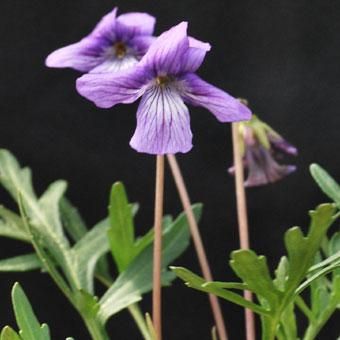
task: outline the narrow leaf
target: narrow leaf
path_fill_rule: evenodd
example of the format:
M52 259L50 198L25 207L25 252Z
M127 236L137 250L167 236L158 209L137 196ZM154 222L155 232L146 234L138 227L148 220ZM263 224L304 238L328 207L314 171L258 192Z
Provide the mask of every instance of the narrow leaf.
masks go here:
M73 252L77 260L77 267L78 277L80 278L81 286L88 292L92 293L94 289L94 273L97 263L101 256L102 256L109 251L109 245L107 237L107 231L109 227L109 220L105 219L99 223L94 227L82 238L77 242L73 248Z
M29 234L26 231L20 216L6 208L0 205L0 236L15 239L22 241L29 242L30 240Z
M203 287L223 289L230 289L245 290L249 290L249 289L248 285L243 283L237 282L227 282L213 281L211 282L207 282L203 284Z
M310 171L314 179L317 183L322 191L330 198L335 202L339 209L340 207L340 187L338 183L327 173L327 171L317 164L312 164L310 167Z
M7 259L0 260L0 272L23 272L30 271L38 269L41 269L42 265L40 260L39 259L36 254L32 253L32 254L23 255Z
M336 253L330 256L324 260L311 267L310 268L308 271L310 273L320 269L326 266L327 265L338 262L340 261L340 250Z
M134 231L133 216L131 206L128 201L125 189L122 183L118 182L113 185L111 192L109 211L110 223L110 227L108 231L108 234L111 247L111 251L118 268L118 272L122 272L129 264L133 257Z
M259 314L268 315L268 311L262 307L245 299L240 295L230 291L226 289L218 288L218 286L215 286L210 283L207 284L205 280L201 277L197 275L185 268L181 267L173 267L172 265L171 270L175 272L175 274L185 282L188 287L204 292L213 294L233 303L250 309Z
M41 209L46 217L47 223L53 228L53 232L61 236L59 237L64 239L63 231L63 227L60 218L59 207L59 203L67 188L67 183L61 180L55 182L51 184L42 196L40 197L39 202L40 209ZM34 224L34 219L32 223Z
M24 292L17 282L12 289L12 297L14 310L17 322L20 329L20 335L23 340L49 340L49 332L47 326L41 326L36 317L31 306L31 305Z
M60 201L60 213L62 222L64 227L75 243L86 234L87 230L86 224L76 208L71 203L67 198L63 197Z
M92 254L88 254L92 259L92 261L89 257L83 258L84 254L82 253L78 263L78 267L82 272L82 280L85 279L83 287L85 287L90 293L93 289L93 269L96 266L96 273L102 278L109 281L111 278L109 272L109 265L106 257L102 256L100 259L100 254L96 254L99 249L99 253L108 252L108 247L102 252L102 246L108 244L107 240L105 240L102 245L98 244L98 248L94 250L94 248L90 246ZM82 217L75 206L74 207L67 198L63 197L60 202L60 212L63 225L65 229L72 239L73 241L78 242L88 233L88 229ZM91 237L95 238L93 230L95 227L91 230ZM81 241L82 247L85 245L85 242L92 242L92 241ZM103 231L103 235L106 239L107 230Z
M339 268L340 268L340 261L333 263L330 265L318 271L311 276L298 287L295 293L297 294L301 294L301 292L305 289L315 280L321 277L326 275L331 272Z

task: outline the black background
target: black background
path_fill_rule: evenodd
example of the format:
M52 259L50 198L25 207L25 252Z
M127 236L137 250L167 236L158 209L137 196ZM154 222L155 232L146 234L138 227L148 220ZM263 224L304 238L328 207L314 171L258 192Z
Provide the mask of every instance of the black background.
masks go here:
M335 176L339 175L340 165L338 159L339 150L340 58L340 2L328 0L261 0L249 0L115 1L0 0L0 145L11 150L22 163L32 167L36 189L40 193L53 180L61 178L69 181L68 195L91 225L105 216L110 185L120 179L126 184L131 201L140 201L141 207L137 220L138 230L142 233L152 224L154 179L154 157L137 153L127 145L134 131L136 105L120 106L110 110L100 110L77 94L74 85L78 72L44 68L44 58L54 49L76 41L89 32L100 17L117 5L121 12L145 11L157 16L157 35L182 20L189 20L189 34L211 43L213 47L199 72L203 78L235 95L248 98L254 111L299 148L299 157L290 161L298 164L298 172L276 184L248 191L251 244L258 253L267 254L270 265L274 266L283 252L282 234L290 225L308 225L308 210L327 200L316 187L308 173L308 165L316 160ZM231 160L230 125L219 124L205 109L191 108L194 149L179 158L193 201L202 201L205 206L201 228L216 280L231 280L233 276L228 266L229 252L238 247L233 181L226 172ZM63 339L69 335L81 340L89 338L78 316L47 276L38 273L0 274L0 326L9 323L14 326L9 296L13 281L20 281L30 298L41 321L49 323L54 339ZM171 289L164 289L164 331L166 339L208 339L212 320L205 295L187 288L178 280ZM127 313L123 312L109 322L109 333L116 339L139 339L138 333ZM243 314L240 308L222 302L231 339L243 339ZM181 209L172 179L166 176L166 212L177 214ZM0 240L0 257L5 258L28 250L16 241ZM198 271L193 246L176 263ZM318 339L335 339L340 332L333 319ZM8 204L8 196L1 189L0 202ZM150 296L143 303L144 311L150 311Z

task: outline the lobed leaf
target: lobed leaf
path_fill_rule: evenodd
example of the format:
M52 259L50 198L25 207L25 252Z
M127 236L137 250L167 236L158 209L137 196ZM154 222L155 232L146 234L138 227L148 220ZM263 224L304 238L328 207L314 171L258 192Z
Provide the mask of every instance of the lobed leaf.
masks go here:
M249 250L239 250L232 253L231 258L230 264L235 273L238 275L249 288L252 291L263 298L265 298L273 311L278 304L279 300L281 296L281 293L275 286L270 275L265 256L257 256L253 251Z
M303 235L301 229L297 227L292 228L287 231L285 235L285 244L288 252L289 266L289 274L286 286L286 290L288 295L295 291L300 283L304 278L308 270L313 262L314 258L318 251L328 229L334 221L333 214L334 216L335 208L333 204L322 204L317 207L315 211L310 211L311 222L308 234L306 237Z
M262 307L256 304L245 299L240 295L225 289L220 288L218 285L214 285L214 282L206 282L205 279L197 275L185 268L181 267L176 267L172 266L171 269L179 278L183 280L188 287L204 292L213 294L240 306L250 309L256 313L263 315L268 315L268 311Z

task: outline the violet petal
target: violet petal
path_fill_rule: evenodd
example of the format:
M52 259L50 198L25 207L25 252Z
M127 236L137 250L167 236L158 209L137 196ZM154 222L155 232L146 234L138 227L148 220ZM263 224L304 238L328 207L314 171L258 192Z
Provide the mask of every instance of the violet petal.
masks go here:
M221 122L231 122L251 119L251 111L238 100L227 93L202 80L201 78L194 74L188 74L183 77L184 89L183 96L184 100L195 106L200 106L204 107L214 114L217 119Z
M117 38L122 41L128 41L136 36L153 35L156 18L146 13L131 12L129 13L123 14L117 17L116 21L115 30Z
M99 37L105 36L108 40L109 38L113 40L114 40L115 36L114 34L116 21L116 16L118 8L116 6L112 11L108 13L104 16L102 18L91 33L90 32L90 36L101 36Z
M79 93L86 98L94 102L98 107L105 108L109 108L120 103L131 103L138 99L145 92L145 85L147 82L147 76L143 70L137 67L130 71L125 71L118 74L110 73L89 73L77 79L76 87Z
M164 74L165 75L176 75L181 71L183 59L189 47L189 40L187 36L187 22L183 22L160 35L150 47L148 51L142 59L140 65L150 70L155 76Z
M46 62L46 66L50 67L59 68L63 68L67 67L75 69L82 72L88 72L105 60L101 55L102 51L101 44L98 39L90 38L85 38L77 43L69 45L65 47L59 49L53 52L47 57Z
M172 86L156 86L149 87L143 96L138 108L137 117L137 128L130 142L131 147L140 152L151 154L173 154L179 152L186 153L192 148L192 134L190 128L190 118L188 109L184 103L180 96Z

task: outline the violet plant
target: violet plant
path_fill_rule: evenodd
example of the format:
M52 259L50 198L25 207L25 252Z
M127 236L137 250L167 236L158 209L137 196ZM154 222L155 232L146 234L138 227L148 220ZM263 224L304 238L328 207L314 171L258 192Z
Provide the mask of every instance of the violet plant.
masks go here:
M0 260L0 272L20 272L38 270L52 279L81 317L92 339L107 340L111 338L105 327L108 320L125 308L129 311L144 340L162 340L161 285L169 286L177 275L190 287L209 294L216 327L212 333L213 339L227 340L228 336L217 297L227 300L255 313L261 320L262 340L314 340L340 304L340 234L329 232L340 216L340 187L318 164L311 165L311 172L316 182L333 202L320 205L310 213L311 223L305 236L299 227L290 228L285 235L286 255L282 257L272 277L264 256L259 256L249 248L249 240L241 243L241 249L231 253L230 266L241 281L235 282L214 282L197 224L203 207L199 204L192 205L179 167L175 158L176 153L186 153L193 147L188 105L205 107L222 123L233 122L235 168L229 172L235 173L239 208L240 188L262 185L277 181L295 170L294 166L281 165L274 159L278 150L295 156L298 150L288 143L275 131L253 114L246 104L201 79L195 73L202 64L211 45L188 36L186 21L176 25L158 37L154 37L155 18L145 13L128 13L117 16L116 7L101 20L90 34L78 42L57 50L47 57L46 66L57 68L70 67L85 74L75 82L78 92L101 108L110 108L118 104L130 104L141 98L137 113L137 127L129 145L137 151L157 156L155 211L155 224L144 236L136 237L137 231L134 220L139 205L129 202L124 185L120 182L113 184L109 200L108 214L92 228L88 227L78 211L65 196L67 185L66 181L57 181L51 184L40 197L34 191L30 168L23 168L8 150L0 149L0 183L12 197L17 206L16 212L0 205L0 236L31 244L33 252L15 257ZM0 340L49 340L50 334L47 324L40 325L20 285L13 286L12 298L19 331L6 327L1 331ZM164 154L167 156L184 210L176 219L163 213ZM202 272L203 278L182 267L173 266L173 262L185 251L189 244L191 234ZM139 307L139 301L153 290L153 309L152 318ZM247 340L256 339L252 313L246 320ZM300 311L306 317L308 324L304 333L296 326ZM245 198L239 219L240 226L246 219ZM101 283L106 290L100 297L94 282ZM243 167L248 170L248 179L243 184ZM305 296L306 290L310 291L309 302ZM234 291L248 291L243 296ZM113 277L112 266L118 275ZM256 297L252 301L250 292Z

